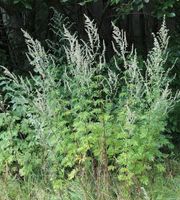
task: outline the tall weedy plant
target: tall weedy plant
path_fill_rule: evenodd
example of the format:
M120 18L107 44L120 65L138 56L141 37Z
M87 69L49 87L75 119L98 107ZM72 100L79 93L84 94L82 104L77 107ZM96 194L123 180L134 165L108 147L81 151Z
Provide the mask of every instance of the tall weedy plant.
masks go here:
M71 180L77 176L92 173L96 184L97 199L105 199L110 185L112 173L118 174L118 178L129 186L133 184L140 186L148 184L150 171L164 171L163 161L164 155L160 148L170 145L168 139L163 135L169 110L173 107L179 96L178 92L174 97L169 87L172 80L168 77L170 69L166 72L163 67L167 58L168 32L164 21L160 30L154 38L154 46L147 56L143 70L138 67L137 51L133 48L129 53L125 33L112 24L113 30L114 66L112 67L106 62L105 55L106 48L104 42L100 40L95 23L85 16L85 29L87 33L88 41L79 40L76 34L71 34L69 30L64 26L64 38L67 42L63 41L67 62L61 69L57 69L55 59L43 49L38 41L34 41L25 31L24 33L29 51L27 55L30 62L34 67L35 75L31 75L30 78L23 78L11 73L4 68L5 76L1 77L1 84L10 107L0 115L4 123L9 115L12 126L3 125L0 140L2 152L1 157L1 170L16 164L21 175L26 176L32 174L34 170L38 170L41 174L45 175L45 179L52 181L54 188L59 188L67 179ZM18 137L20 133L25 135L23 140ZM119 58L123 62L123 67L118 64ZM60 59L57 59L58 65Z
M154 38L154 46L147 56L147 60L144 62L145 70L141 70L138 66L138 63L136 51L132 48L130 53L127 49L128 46L125 33L113 25L113 45L116 56L114 55L116 70L111 69L106 62L104 54L105 48L102 42L103 48L100 49L101 43L98 36L97 29L93 22L86 18L85 26L89 39L89 43L82 42L80 45L75 34L71 35L65 28L65 36L69 42L69 47L65 48L68 60L71 65L67 69L65 75L65 83L71 94L72 103L71 107L75 118L73 127L75 140L74 145L78 144L77 151L73 157L77 157L77 161L81 163L94 157L100 167L100 171L106 174L106 179L109 170L117 169L119 172L119 179L127 181L129 184L134 183L148 184L148 172L154 168L160 171L165 170L162 164L163 154L160 149L169 144L168 139L163 135L169 110L173 107L179 94L173 96L169 85L172 80L168 76L170 69L166 72L163 67L168 55L167 48L169 38L167 29L164 21L160 30ZM117 62L117 57L123 61L124 68L122 73ZM89 159L88 151L92 154Z

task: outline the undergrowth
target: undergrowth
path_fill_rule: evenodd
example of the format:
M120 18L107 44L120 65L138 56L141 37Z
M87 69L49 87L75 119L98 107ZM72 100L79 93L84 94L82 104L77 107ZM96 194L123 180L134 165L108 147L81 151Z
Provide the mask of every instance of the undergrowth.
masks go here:
M88 200L93 199L103 200L118 199L166 199L166 192L161 191L156 192L156 183L159 188L168 188L168 183L162 178L166 172L165 160L171 156L166 152L172 152L173 147L168 137L163 134L166 128L168 114L174 106L179 97L179 93L173 94L169 86L172 80L169 76L170 69L166 71L163 67L168 57L167 47L169 39L167 29L164 21L157 35L153 35L154 39L154 46L148 55L143 67L139 68L136 50L132 47L129 52L125 33L113 24L113 46L115 54L113 58L112 64L107 63L105 56L106 48L104 42L100 40L95 23L85 16L85 29L88 38L88 42L79 39L76 34L72 34L64 25L62 42L66 56L67 62L55 57L64 51L60 50L47 53L37 40L33 40L27 32L23 31L28 49L27 56L31 65L34 66L34 72L28 77L22 77L12 73L3 67L4 74L1 78L1 89L0 138L0 170L2 177L2 198L7 199L84 199ZM175 185L179 180L178 176L170 181ZM179 194L179 186L171 189ZM56 34L62 37L62 31ZM32 177L36 177L34 181L30 181Z

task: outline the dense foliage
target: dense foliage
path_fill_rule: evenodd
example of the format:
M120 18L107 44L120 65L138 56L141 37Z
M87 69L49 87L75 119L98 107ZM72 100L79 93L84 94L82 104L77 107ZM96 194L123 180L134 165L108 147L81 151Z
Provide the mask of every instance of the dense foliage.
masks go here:
M66 55L66 62L57 56L57 47L48 54L38 40L33 40L27 32L23 31L28 49L27 57L34 70L29 77L18 76L3 67L3 76L1 76L1 102L0 125L1 129L0 140L1 151L0 156L0 170L6 180L10 176L25 180L34 177L49 185L54 192L61 193L70 184L81 176L80 181L85 181L83 177L92 177L97 189L93 191L93 199L119 199L122 195L128 199L134 191L143 198L150 199L145 188L151 184L155 176L162 176L166 171L164 160L168 158L168 153L163 148L171 149L172 145L169 139L163 133L166 129L168 114L173 108L179 97L178 92L174 95L170 88L172 80L169 75L172 69L165 70L164 66L168 57L167 47L169 39L167 29L164 21L157 35L153 35L154 40L153 47L149 52L143 66L139 68L136 50L128 47L126 34L113 24L113 43L114 55L110 64L106 60L106 44L101 40L95 23L85 16L85 30L89 41L79 40L76 34L71 34L67 27L56 32L60 42L59 47L63 44ZM113 192L111 186L115 180L118 185L123 183L124 193ZM63 18L57 18L56 24Z
M29 0L0 0L0 167L0 200L113 200L117 199L130 200L178 200L180 196L180 103L179 99L180 79L179 62L180 52L180 0Z

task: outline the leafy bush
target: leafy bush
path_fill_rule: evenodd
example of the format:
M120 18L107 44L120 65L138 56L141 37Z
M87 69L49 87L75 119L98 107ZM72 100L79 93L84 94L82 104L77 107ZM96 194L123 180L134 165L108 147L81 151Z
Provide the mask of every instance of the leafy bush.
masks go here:
M167 156L160 149L164 147L171 147L168 139L163 135L166 125L168 113L177 101L179 94L173 96L169 86L172 80L168 76L171 69L165 71L163 66L167 59L168 32L164 21L158 33L154 38L154 46L149 53L144 65L145 70L141 70L138 66L136 50L129 51L125 33L113 25L114 66L107 65L105 55L106 48L104 42L100 40L96 26L89 18L85 17L85 29L89 41L78 40L77 34L71 34L68 29L64 26L64 38L66 42L64 48L68 62L57 67L53 56L47 53L38 41L32 39L28 33L24 32L28 50L27 54L30 64L34 66L34 74L30 74L30 78L17 76L4 68L4 74L1 78L3 97L1 104L0 123L1 127L0 142L1 149L0 160L0 169L6 178L9 173L25 179L36 174L46 182L51 182L54 189L62 188L67 181L79 176L93 174L97 189L102 184L107 194L111 183L111 174L118 173L118 179L124 182L128 189L132 186L140 187L149 183L150 179L150 172L159 173L165 170L162 160ZM122 62L124 68L121 72L118 62L119 58ZM97 199L106 198L102 192L97 195Z

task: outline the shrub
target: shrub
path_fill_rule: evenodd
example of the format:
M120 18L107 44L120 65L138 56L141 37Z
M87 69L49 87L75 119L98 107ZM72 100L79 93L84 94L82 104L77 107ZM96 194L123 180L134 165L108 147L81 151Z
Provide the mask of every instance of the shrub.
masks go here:
M34 66L34 74L26 78L15 75L4 68L4 74L1 78L1 85L3 93L5 93L0 120L1 129L0 140L1 152L0 156L1 164L0 168L2 173L15 173L25 178L37 174L46 181L51 181L55 189L61 188L66 181L92 172L98 189L98 183L102 182L107 192L111 181L111 174L118 173L119 180L124 182L128 187L134 184L139 187L149 183L149 172L164 172L163 160L166 155L160 149L165 146L170 146L169 139L162 134L165 129L168 113L177 101L179 94L173 96L169 86L172 80L168 76L170 69L165 71L163 66L167 59L168 32L164 21L157 35L153 35L154 39L154 46L148 55L147 59L144 63L144 69L139 69L136 50L129 51L125 33L113 25L114 66L108 65L105 58L105 43L101 41L95 23L85 16L85 29L89 41L78 40L77 34L72 34L64 26L64 48L68 62L57 68L56 63L52 55L47 53L37 40L33 40L28 33L24 32L28 50L27 54L30 64ZM117 64L119 59L123 64L123 68Z

